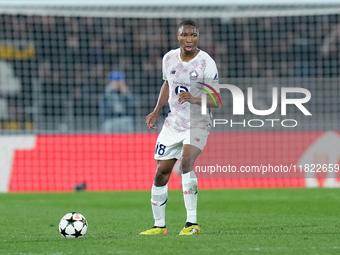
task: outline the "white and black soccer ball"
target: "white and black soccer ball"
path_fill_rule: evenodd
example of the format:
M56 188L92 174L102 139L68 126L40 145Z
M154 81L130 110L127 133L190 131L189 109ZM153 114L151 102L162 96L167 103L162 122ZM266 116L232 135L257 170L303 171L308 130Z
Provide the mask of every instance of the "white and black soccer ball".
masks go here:
M75 212L71 212L73 213L68 213L62 217L62 218L59 223L59 231L64 238L71 239L79 238L83 237L86 233L88 228L88 224L86 219L85 218L82 214Z

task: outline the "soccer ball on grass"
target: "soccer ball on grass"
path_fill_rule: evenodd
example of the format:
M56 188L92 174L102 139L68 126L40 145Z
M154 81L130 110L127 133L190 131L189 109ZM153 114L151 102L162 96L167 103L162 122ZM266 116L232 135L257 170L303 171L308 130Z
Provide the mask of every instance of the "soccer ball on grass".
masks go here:
M68 213L62 217L62 218L59 223L59 231L64 238L71 239L80 238L84 236L86 234L88 226L87 220L85 218L82 214L75 212L71 212L73 213Z

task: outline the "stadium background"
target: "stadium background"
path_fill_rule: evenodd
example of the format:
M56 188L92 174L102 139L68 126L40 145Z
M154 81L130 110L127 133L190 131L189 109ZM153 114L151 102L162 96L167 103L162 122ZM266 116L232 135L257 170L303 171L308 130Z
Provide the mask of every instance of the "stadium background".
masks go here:
M177 47L176 26L184 18L193 18L199 22L201 31L199 47L209 53L216 60L221 83L235 84L244 90L251 85L256 90L257 108L267 109L271 102L270 88L275 87L304 87L311 91L312 99L307 105L314 116L307 118L294 108L288 108L289 117L298 120L299 126L289 129L279 126L257 129L239 126L233 128L224 126L213 130L207 146L198 163L221 160L236 165L324 163L337 165L340 157L339 90L340 8L335 4L280 4L251 6L244 4L239 6L226 4L185 6L179 3L169 6L149 4L125 6L110 5L106 6L30 5L3 5L0 14L0 168L1 175L0 192L45 191L71 191L86 184L86 190L150 190L156 164L153 159L154 145L164 117L159 118L157 131L149 131L145 124L145 117L154 107L162 81L161 70L162 56L169 50ZM103 134L100 129L99 99L108 82L109 73L114 70L125 71L127 84L137 99L138 106L134 118L134 134ZM299 176L284 174L269 179L257 178L251 175L246 178L200 178L200 188L279 187L313 187L320 186L339 187L336 175ZM231 99L227 93L222 95L223 109L215 112L216 118L230 118ZM173 174L168 187L175 189L180 187L180 178ZM243 118L255 118L248 111ZM277 112L271 118L280 118ZM161 115L166 116L166 107Z

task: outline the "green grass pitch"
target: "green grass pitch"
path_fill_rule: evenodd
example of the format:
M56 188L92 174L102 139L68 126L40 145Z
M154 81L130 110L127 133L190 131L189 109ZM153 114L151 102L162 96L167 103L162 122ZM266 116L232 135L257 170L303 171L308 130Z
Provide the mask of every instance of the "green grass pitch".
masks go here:
M186 215L181 191L170 191L166 211L168 234L160 236L138 236L140 232L152 227L153 223L150 202L150 192L52 193L46 194L0 194L0 254L99 254L276 254L340 254L340 189L251 189L247 190L199 190L198 215L202 233L196 236L181 236L177 235L185 224ZM58 231L59 220L65 213L75 211L84 215L88 220L89 228L85 237L81 239L69 240L63 238Z

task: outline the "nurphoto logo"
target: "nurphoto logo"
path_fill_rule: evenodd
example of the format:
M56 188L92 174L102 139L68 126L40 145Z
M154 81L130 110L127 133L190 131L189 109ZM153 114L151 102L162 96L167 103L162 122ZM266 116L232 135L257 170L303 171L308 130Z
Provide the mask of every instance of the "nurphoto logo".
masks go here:
M312 116L311 112L303 105L311 100L311 92L305 88L289 87L282 87L280 91L281 97L281 116L287 116L287 105L294 105L306 116ZM199 83L209 88L218 98L222 107L222 102L220 97L217 93L217 89L221 93L221 89L227 89L231 92L233 100L232 113L234 115L245 115L245 96L241 89L234 85L228 84L214 84L214 87L203 83ZM298 125L297 120L293 119L264 119L266 120L258 119L251 119L247 121L245 119L241 122L236 122L231 119L213 119L213 128L217 125L225 125L229 123L231 128L233 125L241 125L245 127L247 123L249 127L260 127L264 126L265 122L270 122L272 127L274 127L276 122L280 122L282 127L294 127ZM272 88L272 104L270 108L265 110L259 110L254 107L253 96L253 87L247 87L247 105L250 112L258 116L267 116L277 111L279 94L277 86ZM201 112L202 116L207 114L207 94L202 94ZM287 98L287 95L293 93L302 95L302 98ZM201 88L204 91L211 97L212 97L216 106L216 101L212 94L208 90Z

